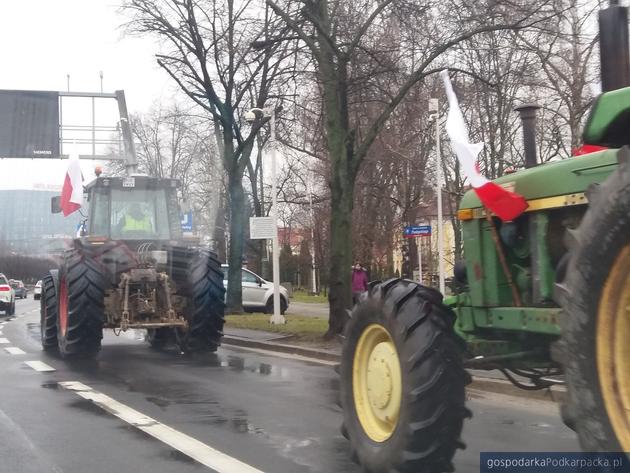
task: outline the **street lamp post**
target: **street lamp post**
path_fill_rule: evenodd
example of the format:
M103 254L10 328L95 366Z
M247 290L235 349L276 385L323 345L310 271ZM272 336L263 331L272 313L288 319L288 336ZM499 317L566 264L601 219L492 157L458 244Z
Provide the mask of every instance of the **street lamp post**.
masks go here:
M444 241L443 226L442 203L442 169L440 143L439 105L437 99L434 98L429 100L429 112L434 114L436 129L436 178L437 208L437 222L438 254L439 289L443 295L445 292L444 257L444 249L443 245Z
M316 267L315 248L314 233L315 221L313 208L313 204L311 182L311 178L307 182L307 191L309 195L310 218L311 220L311 242L310 246L311 258L311 283L312 289L311 291L313 295L317 294L317 276Z
M270 319L270 323L275 324L285 324L287 319L281 314L279 282L280 277L279 270L279 254L278 233L277 218L278 220L277 205L277 155L275 119L275 108L267 109L253 108L247 113L245 118L248 122L252 122L259 118L268 118L270 123L271 168L272 172L272 205L271 214L273 222L272 254L273 276L273 284L274 288L273 297L273 314Z

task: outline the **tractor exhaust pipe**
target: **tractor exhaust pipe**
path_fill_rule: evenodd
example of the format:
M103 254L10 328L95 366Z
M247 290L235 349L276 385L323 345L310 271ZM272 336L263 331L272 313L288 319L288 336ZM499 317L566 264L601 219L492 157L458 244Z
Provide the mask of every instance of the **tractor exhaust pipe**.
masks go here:
M599 12L599 24L602 91L605 92L630 86L630 55L628 39L628 8L620 5L618 0L611 0L609 7Z
M528 168L534 167L538 165L536 147L536 116L537 110L541 107L536 104L525 104L515 108L515 111L519 112L522 123L523 135L523 140L525 156L525 167Z

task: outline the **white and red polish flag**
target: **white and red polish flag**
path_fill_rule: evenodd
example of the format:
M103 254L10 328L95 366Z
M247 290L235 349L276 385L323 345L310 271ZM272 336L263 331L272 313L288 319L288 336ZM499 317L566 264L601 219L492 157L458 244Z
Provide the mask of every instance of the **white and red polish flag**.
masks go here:
M528 206L524 197L508 190L489 180L480 173L477 166L477 157L483 148L484 143L470 143L467 128L455 94L453 90L447 69L439 73L443 80L449 105L449 109L446 124L446 130L451 142L452 148L457 157L464 174L469 180L481 203L504 221L511 221L520 215Z
M83 203L83 178L80 166L78 154L72 153L69 158L68 168L66 173L61 196L61 208L64 216L67 216L80 208Z

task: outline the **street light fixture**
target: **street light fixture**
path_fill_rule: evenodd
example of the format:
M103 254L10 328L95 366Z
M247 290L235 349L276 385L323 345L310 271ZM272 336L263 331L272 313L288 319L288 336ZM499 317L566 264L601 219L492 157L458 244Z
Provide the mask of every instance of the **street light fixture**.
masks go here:
M278 217L277 210L277 172L276 168L277 156L276 142L275 117L275 108L251 108L245 115L245 119L249 124L261 119L268 119L270 123L270 138L272 169L272 207L271 211L273 223L272 254L273 252L273 284L274 288L273 299L273 314L270 319L270 323L275 324L286 324L286 319L281 313L279 283L279 255L278 232L277 221Z

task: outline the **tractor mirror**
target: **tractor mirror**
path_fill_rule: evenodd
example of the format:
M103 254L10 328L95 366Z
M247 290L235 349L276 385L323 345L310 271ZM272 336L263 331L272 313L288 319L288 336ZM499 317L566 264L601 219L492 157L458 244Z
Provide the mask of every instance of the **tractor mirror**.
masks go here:
M51 198L51 213L55 214L57 213L61 213L62 210L61 205L61 196L55 196Z

